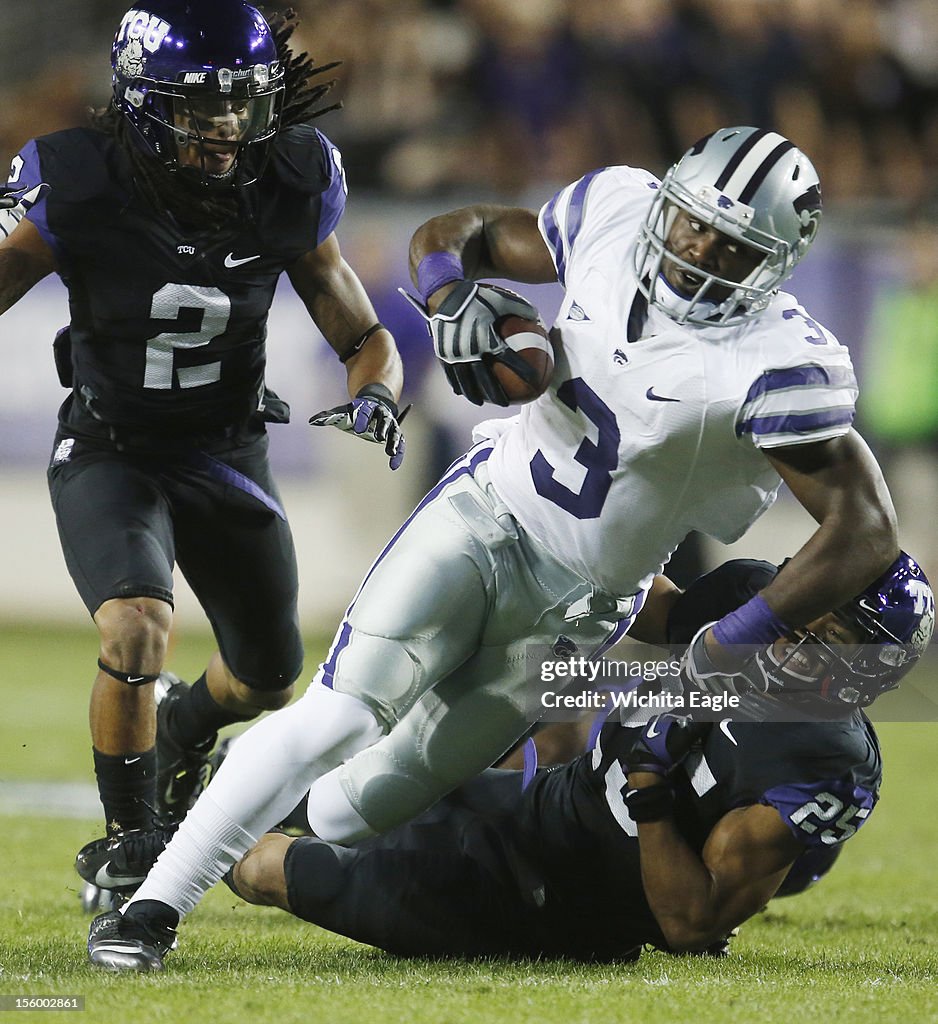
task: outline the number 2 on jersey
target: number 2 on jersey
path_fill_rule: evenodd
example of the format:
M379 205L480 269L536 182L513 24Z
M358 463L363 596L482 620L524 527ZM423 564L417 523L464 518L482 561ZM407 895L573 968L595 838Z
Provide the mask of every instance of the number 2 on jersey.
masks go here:
M170 283L159 289L153 296L150 314L151 319L166 321L179 327L180 312L187 310L201 312L199 330L161 333L147 341L144 388L171 389L173 384L175 350L197 348L208 344L226 330L231 310L231 300L226 294L214 287ZM199 365L174 368L180 388L193 388L217 382L221 377L221 362L215 361Z
M597 429L596 441L584 437L572 458L587 470L579 491L574 491L554 478L555 469L539 449L529 463L535 489L537 493L579 519L598 519L612 482L612 471L617 467L620 432L613 412L586 383L582 378L574 378L563 383L557 390L557 398L575 412L580 411Z

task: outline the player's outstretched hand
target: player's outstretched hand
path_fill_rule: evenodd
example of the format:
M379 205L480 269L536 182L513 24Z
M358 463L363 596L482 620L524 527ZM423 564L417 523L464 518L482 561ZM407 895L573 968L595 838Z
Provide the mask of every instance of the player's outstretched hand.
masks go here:
M400 425L409 410L409 405L401 412L388 389L379 384L369 384L362 388L351 402L318 413L310 418L309 423L314 426L333 426L369 441L384 445L391 470L397 470L402 463L405 451L405 441Z
M695 744L704 739L712 727L712 722L695 722L687 716L680 716L664 713L651 718L644 726L626 755L623 762L627 772L650 772L664 777L685 758Z

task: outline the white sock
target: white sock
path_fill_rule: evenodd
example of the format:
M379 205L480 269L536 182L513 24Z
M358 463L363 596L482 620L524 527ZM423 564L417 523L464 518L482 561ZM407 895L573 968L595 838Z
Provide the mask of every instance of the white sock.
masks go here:
M254 845L256 838L219 810L206 790L186 817L171 842L160 856L144 882L121 912L138 900L158 900L176 909L181 918L195 907L206 891L214 885L230 867Z
M372 712L360 700L313 683L301 700L268 716L240 736L217 774L185 818L174 837L130 902L146 899L158 900L175 908L181 916L193 909L207 890L267 831L292 810L317 778L381 737L382 732Z

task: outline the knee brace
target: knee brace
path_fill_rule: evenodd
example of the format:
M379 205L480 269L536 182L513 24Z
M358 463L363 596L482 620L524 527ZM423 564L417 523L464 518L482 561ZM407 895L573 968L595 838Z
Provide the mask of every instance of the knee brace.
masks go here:
M389 727L393 727L399 718L421 693L425 685L418 665L400 641L361 632L353 628L352 638L321 671L319 680L333 690L353 697L365 704Z
M310 826L316 837L330 843L346 846L377 834L353 806L342 785L341 768L330 772L317 780L310 789L308 804L308 818Z
M115 669L105 663L99 657L97 664L100 670L118 681L134 687L143 685L155 682L159 677L159 673L153 674L126 673Z
M453 677L429 692L398 722L388 735L360 751L310 789L309 821L317 835L335 842L355 841L367 835L384 832L416 816L461 783L493 764L530 726L523 709L495 688L466 686L466 681Z

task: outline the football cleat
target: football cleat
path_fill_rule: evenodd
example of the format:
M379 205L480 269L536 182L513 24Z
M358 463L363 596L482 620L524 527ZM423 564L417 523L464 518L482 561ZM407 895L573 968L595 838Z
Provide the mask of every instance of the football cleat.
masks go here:
M181 819L195 802L211 776L210 755L218 734L189 749L184 749L170 735L169 720L173 705L180 700L188 689L188 685L170 672L162 672L155 685L155 698L157 706L157 810L161 816Z
M707 957L719 959L727 957L730 951L730 940L739 935L739 928L735 928L725 936L699 951L695 955L702 957Z
M75 863L76 870L84 881L101 890L109 890L125 896L131 894L143 881L158 857L169 842L178 827L178 822L169 825L148 829L129 830L87 843L78 853Z
M130 971L145 972L162 970L164 956L177 945L176 932L180 917L175 910L162 902L151 900L143 900L129 906L124 914L118 911L112 911L95 917L90 927L87 946L90 963L113 972Z
M123 896L116 891L104 889L91 882L83 881L79 897L82 912L86 914L96 914L117 909L124 901Z

